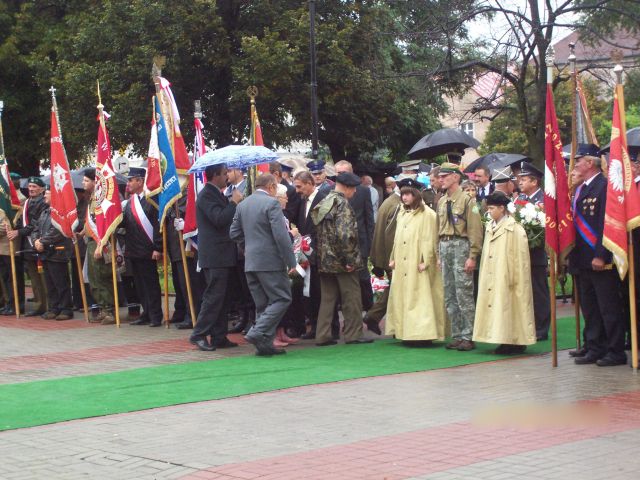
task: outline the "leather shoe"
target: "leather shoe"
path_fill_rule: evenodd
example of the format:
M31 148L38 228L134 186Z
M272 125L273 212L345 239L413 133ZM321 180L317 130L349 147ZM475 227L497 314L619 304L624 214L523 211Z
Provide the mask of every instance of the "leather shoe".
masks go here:
M596 363L599 360L597 356L593 354L588 353L584 355L585 356L575 358L574 360L575 364L579 365L592 364Z
M137 326L142 325L146 325L150 324L150 322L147 318L141 317L140 318L130 323L130 325L135 325Z
M206 338L202 338L200 339L190 339L190 343L196 346L199 350L204 351L215 351L216 349L215 347L210 344Z
M10 307L6 307L0 311L0 315L7 316L12 316L16 315L15 309Z
M460 345L462 341L461 339L456 339L446 345L445 349L457 350Z
M152 322L154 323L149 323L149 327L158 327L162 326L162 322Z
M35 317L43 315L45 312L41 310L37 310L39 311L33 311L27 312L23 315L26 317Z
M241 333L245 328L247 324L246 320L242 319L235 322L234 322L229 330L229 333Z
M193 328L191 321L184 321L173 325L177 328L176 329L182 330L191 329Z
M345 344L350 344L348 345L355 344L367 344L372 343L375 341L372 339L360 338L358 339L345 342Z
M222 341L214 343L213 346L219 349L236 347L239 345L238 344L229 340L228 338L224 337Z
M457 349L459 351L470 351L474 349L475 349L475 347L474 342L473 342L469 340L462 340L458 346Z
M606 356L596 361L596 364L601 367L624 365L627 363L626 358L617 358L606 355Z
M367 327L368 331L369 331L376 334L381 336L382 332L379 326L378 322L373 319L368 319L370 318L365 317L363 321Z
M256 356L268 356L286 354L286 351L283 349L272 347L266 346L268 347L263 347L259 348L256 352Z
M311 340L315 339L316 335L316 333L315 329L313 329L299 337L305 340Z
M582 349L569 351L569 356L574 357L584 357L587 353L588 352L587 348L583 346Z
M541 335L536 337L537 342L544 341L548 340L548 334L544 334L546 335Z
M338 342L335 340L331 339L323 342L316 343L316 346L322 347L327 346L336 345Z

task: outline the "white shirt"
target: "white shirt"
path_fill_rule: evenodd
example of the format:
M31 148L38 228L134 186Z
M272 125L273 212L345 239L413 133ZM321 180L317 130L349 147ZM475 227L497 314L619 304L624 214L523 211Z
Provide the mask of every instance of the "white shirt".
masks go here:
M312 193L308 198L306 202L305 217L305 218L308 217L311 206L312 203L314 199L318 192L318 187L315 187L314 191Z

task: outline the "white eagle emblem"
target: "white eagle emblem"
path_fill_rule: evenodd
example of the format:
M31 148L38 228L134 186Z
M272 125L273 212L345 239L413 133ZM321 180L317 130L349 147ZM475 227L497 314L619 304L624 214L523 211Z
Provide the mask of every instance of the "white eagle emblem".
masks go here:
M612 159L609 166L609 180L612 188L617 192L622 192L624 188L624 183L623 166L620 160L616 159Z
M556 183L554 174L549 167L545 163L545 194L552 198L556 200Z
M61 192L68 181L67 174L66 170L58 164L54 168L52 175L54 182L54 187L57 192Z

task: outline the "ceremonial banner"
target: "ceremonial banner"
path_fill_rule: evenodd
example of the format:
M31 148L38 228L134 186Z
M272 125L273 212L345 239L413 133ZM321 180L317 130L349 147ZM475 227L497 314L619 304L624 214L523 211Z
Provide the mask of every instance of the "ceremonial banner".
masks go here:
M250 135L251 145L258 146L264 146L263 137L261 127L254 101L251 104L251 130ZM258 171L264 173L268 173L269 169L268 164L261 164L257 166Z
M624 108L624 93L622 84L618 84L615 89L609 164L608 169L608 177L607 196L603 237L603 244L612 254L621 279L625 278L628 268L628 232L640 225L640 199L632 173L626 138L626 124Z
M544 206L546 218L545 233L545 240L549 254L561 259L565 257L573 246L575 239L575 232L572 219L568 180L562 155L562 142L560 137L551 85L547 83L545 134L545 195Z
M593 144L599 147L599 144L592 124L582 83L580 76L577 76L576 81L576 138L578 144Z
M168 135L166 126L158 98L156 97L154 102L155 104L157 127L159 149L162 171L162 190L158 197L158 210L159 226L161 233L164 227L164 220L169 209L181 196L181 191L173 155Z
M147 169L144 184L144 192L146 197L154 196L161 192L162 188L162 171L160 163L160 154L158 142L158 135L155 110L155 106L152 121L151 132L147 160Z
M51 191L51 201L50 205L51 219L52 224L67 238L73 237L74 230L79 224L77 213L77 200L70 175L70 171L66 154L63 144L59 125L55 99L51 111L51 137L50 141Z
M103 248L109 243L111 235L115 231L122 219L122 208L112 161L112 155L108 133L106 127L104 116L104 112L100 111L97 141L97 145L95 189L95 221L97 233L100 240L99 247Z
M4 152L3 135L1 117L1 108L0 110L0 209L4 211L6 216L13 225L14 220L16 216L20 211L21 207L17 192L11 180L9 171Z
M172 83L160 76L160 94L162 95L161 102L169 107L165 112L165 120L171 128L167 133L172 149L174 157L174 161L177 172L185 176L191 165L185 143L179 127L180 121L180 116L176 102L170 87Z
M197 249L197 238L198 232L196 218L196 205L197 197L204 186L204 172L190 174L187 192L186 212L185 210L183 237L189 241L191 246ZM194 164L200 156L204 155L205 151L204 139L202 131L203 127L202 123L198 117L194 120L195 134L193 157Z

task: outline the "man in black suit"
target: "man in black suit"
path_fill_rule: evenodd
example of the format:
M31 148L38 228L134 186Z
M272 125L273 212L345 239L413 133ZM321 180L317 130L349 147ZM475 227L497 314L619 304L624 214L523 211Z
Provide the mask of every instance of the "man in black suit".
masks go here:
M243 197L238 188L233 190L229 199L222 193L227 184L227 167L223 164L210 166L205 169L206 184L198 197L196 205L196 215L200 248L199 253L199 263L204 273L206 284L196 324L189 341L203 351L212 351L217 349L238 346L227 339L227 314L230 298L230 293L227 288L230 276L237 266L237 247L228 234L236 211L236 207ZM206 337L211 336L211 343Z
M548 259L543 245L535 248L530 249L531 275L534 305L534 311L536 330L537 341L547 340L551 320L550 297L547 275ZM518 177L518 181L521 192L519 199L539 206L544 208L544 193L540 187L543 173L528 162L521 162Z
M159 231L158 210L146 200L143 191L146 168L130 167L128 179L128 188L131 195L124 208L121 226L126 231L124 256L130 260L137 293L143 308L143 312L139 319L133 321L130 325L148 325L152 327L161 326L163 317L160 286L156 261L162 258L162 237Z
M316 259L317 255L316 248L316 228L309 214L314 207L323 199L325 198L329 190L316 187L313 175L305 170L296 174L294 178L294 183L296 190L302 199L299 208L296 225L301 235L310 237L313 251L309 258L310 268L308 296L304 297L304 303L305 313L310 323L311 329L301 337L304 339L315 339L317 320L320 304L320 283ZM302 291L296 290L293 295L303 295Z
M369 254L373 240L373 235L375 227L373 208L370 192L368 188L362 185L357 185L355 195L348 201L356 215L360 252L364 267L358 271L359 277L363 309L367 311L373 306L373 294L370 276L368 269L368 260ZM336 174L345 173L353 173L353 168L351 163L345 160L341 160L335 164Z
M286 167L277 162L273 162L269 164L269 171L276 179L277 183L284 185L287 189L287 205L284 211L284 214L291 223L296 223L298 214L300 207L301 199L294 186L290 184L283 178L282 173Z
M572 251L569 258L571 268L579 272L578 279L582 313L585 319L585 343L586 351L583 356L576 356L575 364L590 364L595 363L599 366L610 366L626 364L626 355L624 349L624 323L621 296L621 283L617 272L612 264L612 254L602 245L607 189L607 181L601 171L600 158L597 145L580 144L577 149L575 169L579 171L584 179L583 184L577 188L574 203L574 225L576 232L575 247Z
M482 165L476 168L474 173L475 175L475 179L474 181L477 187L477 191L476 200L481 203L484 200L494 191L495 187L491 182L491 176L489 167Z

